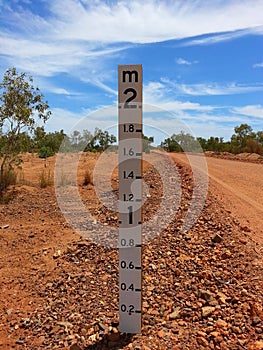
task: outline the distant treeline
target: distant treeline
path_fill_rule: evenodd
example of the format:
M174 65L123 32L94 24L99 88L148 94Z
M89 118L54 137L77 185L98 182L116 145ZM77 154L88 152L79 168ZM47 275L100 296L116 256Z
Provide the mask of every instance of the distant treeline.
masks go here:
M46 158L59 152L76 152L80 151L91 152L102 152L110 146L114 145L117 141L116 137L108 132L97 128L93 133L87 130L79 131L75 130L68 136L63 130L51 132L46 132L43 126L41 127L36 127L33 134L22 132L16 140L15 147L19 153L27 152L34 153L38 153L40 158ZM200 152L205 151L228 152L236 154L244 152L255 153L263 155L263 131L254 132L251 126L247 124L242 124L234 128L234 133L231 137L230 141L224 141L223 137L216 137L212 136L207 139L200 137L196 138L190 134L182 131L178 134L174 134L162 142L159 147L169 152ZM143 135L143 151L149 152L151 143L154 141L154 138ZM7 141L8 135L0 133L0 149L3 149Z
M16 140L16 149L21 153L25 152L38 153L40 158L46 158L60 152L89 151L94 152L99 151L99 152L103 151L112 144L116 142L116 137L107 131L103 131L97 127L93 133L87 130L83 130L82 132L76 130L71 135L67 135L63 130L52 132L46 132L43 126L41 127L36 127L32 135L25 132L20 133ZM7 142L8 135L4 134L0 134L0 149L5 147L4 146Z
M190 134L182 132L178 134L174 134L170 137L161 142L160 147L164 149L169 152L178 152L205 151L228 152L236 154L245 152L250 153L256 153L263 156L263 131L254 132L251 126L247 124L242 124L234 128L234 133L231 137L230 141L224 141L223 137L214 137L212 136L207 139L200 137L196 138Z
M107 131L103 131L99 128L95 128L94 134L87 130L80 131L76 130L69 135L65 134L63 130L52 132L46 132L43 126L41 127L36 127L33 134L29 134L25 132L20 133L16 139L16 149L17 153L23 153L27 152L32 153L38 153L40 158L47 158L59 152L77 152L81 151L88 152L102 152L110 146L117 150L117 146L113 146L117 141L116 137ZM143 135L143 152L150 153L150 145L154 140L154 138ZM0 133L0 150L3 150L7 142L8 135Z

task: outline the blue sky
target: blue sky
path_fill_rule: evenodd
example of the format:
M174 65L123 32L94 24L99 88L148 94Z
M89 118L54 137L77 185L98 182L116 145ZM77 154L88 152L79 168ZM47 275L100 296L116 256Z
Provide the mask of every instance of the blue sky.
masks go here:
M191 131L196 136L223 136L227 141L233 133L233 128L242 123L249 123L255 131L263 129L263 0L215 0L211 1L191 0L147 0L143 1L83 0L0 0L0 72L1 78L8 67L14 67L33 76L35 84L39 86L49 103L53 114L46 126L48 131L64 129L68 133L81 118L86 118L86 129L93 130L95 126L105 129L115 130L117 121L117 64L143 64L143 71L145 113L144 111L145 133L149 135L155 134L157 140L180 130Z

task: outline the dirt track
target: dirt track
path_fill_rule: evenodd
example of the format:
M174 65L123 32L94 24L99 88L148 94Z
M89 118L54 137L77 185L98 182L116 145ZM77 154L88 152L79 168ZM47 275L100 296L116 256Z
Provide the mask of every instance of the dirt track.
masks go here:
M231 212L232 216L240 222L244 230L251 231L251 236L256 240L263 244L263 165L252 163L207 157L206 160L208 168L209 184L210 188L223 204L226 209ZM188 160L184 154L172 154L171 157L177 161L188 163ZM190 156L194 158L198 158L198 156Z

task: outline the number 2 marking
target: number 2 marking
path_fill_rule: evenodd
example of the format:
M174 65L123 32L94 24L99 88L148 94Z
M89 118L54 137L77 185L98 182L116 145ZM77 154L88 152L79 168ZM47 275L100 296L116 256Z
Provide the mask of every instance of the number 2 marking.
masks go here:
M124 104L124 108L136 108L136 105L130 105L129 103L134 100L137 96L137 93L135 89L131 88L127 88L124 92L125 95L129 94L127 93L132 93L132 95L126 100Z

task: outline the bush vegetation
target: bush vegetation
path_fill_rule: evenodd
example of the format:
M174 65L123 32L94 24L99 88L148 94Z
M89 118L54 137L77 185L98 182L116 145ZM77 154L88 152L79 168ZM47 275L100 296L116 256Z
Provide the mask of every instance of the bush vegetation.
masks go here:
M36 127L36 118L45 123L50 116L48 103L43 100L43 96L38 88L33 86L33 78L24 73L19 74L15 68L12 68L7 70L0 85L0 197L2 197L3 193L9 185L14 179L14 170L21 162L20 153L27 150L27 148L30 144L30 133L33 133Z
M242 124L234 128L234 133L231 137L230 141L226 141L221 137L214 137L212 136L207 139L200 137L195 138L191 135L187 133L182 132L179 134L174 134L170 137L165 139L160 146L169 152L196 151L200 151L201 149L204 151L227 152L236 154L245 152L250 153L256 153L263 156L263 131L254 132L251 126L247 124Z

